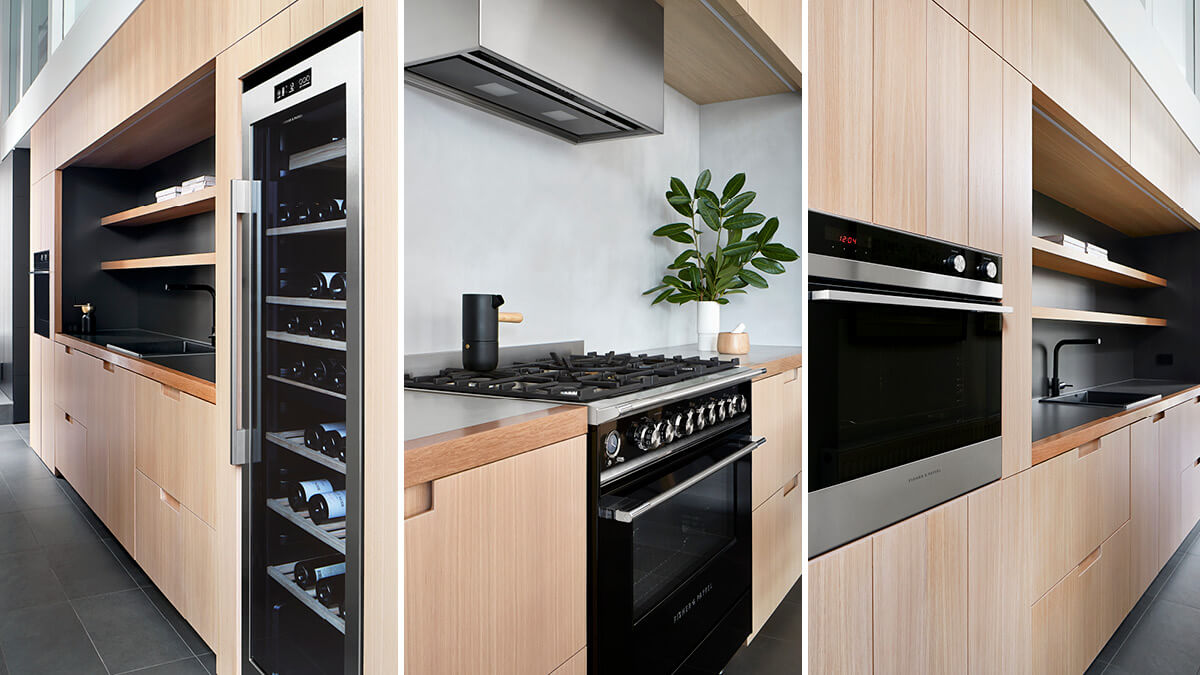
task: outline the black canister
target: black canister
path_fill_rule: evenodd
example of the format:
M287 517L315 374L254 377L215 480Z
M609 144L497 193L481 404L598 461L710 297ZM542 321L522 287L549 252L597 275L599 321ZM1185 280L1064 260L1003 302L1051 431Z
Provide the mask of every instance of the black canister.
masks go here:
M497 294L462 294L462 355L463 367L468 370L479 371L490 371L495 369L498 363L498 340L499 308L504 302L503 297Z

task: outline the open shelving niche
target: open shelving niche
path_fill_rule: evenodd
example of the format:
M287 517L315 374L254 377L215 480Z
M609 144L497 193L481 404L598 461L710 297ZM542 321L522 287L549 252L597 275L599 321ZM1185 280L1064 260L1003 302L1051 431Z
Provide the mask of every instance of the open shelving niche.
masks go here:
M107 227L122 227L143 226L215 211L216 187L210 187L153 204L140 206L100 218L100 225Z
M1033 320L1048 320L1103 324L1155 327L1162 327L1167 325L1167 320L1162 318L1091 311L1048 307L1032 307L1032 316Z
M105 261L101 262L100 268L105 271L202 266L212 266L216 264L216 253L206 253L188 254L119 260Z
M1063 245L1033 236L1032 241L1034 266L1053 270L1071 275L1131 288L1144 288L1165 287L1169 284L1166 279L1093 255L1078 251L1073 247Z

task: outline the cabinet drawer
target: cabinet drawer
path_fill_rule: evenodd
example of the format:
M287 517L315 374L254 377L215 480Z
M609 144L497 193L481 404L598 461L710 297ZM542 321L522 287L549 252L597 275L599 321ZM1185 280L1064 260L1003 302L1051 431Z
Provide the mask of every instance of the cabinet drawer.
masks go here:
M1176 538L1184 539L1200 518L1200 460L1195 460L1193 464L1183 471L1180 476L1180 514L1179 533Z
M752 432L755 437L765 437L766 443L755 451L752 466L752 508L757 508L778 491L802 470L803 455L801 417L802 410L800 369L796 368L752 383Z
M802 549L803 520L800 475L796 475L752 513L752 633L757 633L790 590L801 574L803 560Z
M90 500L87 465L87 431L81 422L57 407L55 411L54 429L56 453L56 468L71 484L74 489L86 500Z
M1126 427L1031 468L1031 527L1033 548L1039 552L1032 569L1035 597L1040 597L1130 518L1130 429Z
M215 406L159 382L138 376L135 389L136 407L135 466L150 479L161 486L205 522L211 524L215 518L215 481L217 444L215 435L216 419Z
M100 360L59 343L53 341L54 401L55 405L87 427L90 420L91 406L91 399L89 395L91 388L90 376L93 368Z

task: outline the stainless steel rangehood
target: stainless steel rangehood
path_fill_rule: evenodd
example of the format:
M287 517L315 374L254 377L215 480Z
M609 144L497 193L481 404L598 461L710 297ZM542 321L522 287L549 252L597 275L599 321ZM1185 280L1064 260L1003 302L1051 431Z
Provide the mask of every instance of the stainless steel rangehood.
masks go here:
M663 8L653 0L404 0L406 82L577 143L608 138L663 132Z

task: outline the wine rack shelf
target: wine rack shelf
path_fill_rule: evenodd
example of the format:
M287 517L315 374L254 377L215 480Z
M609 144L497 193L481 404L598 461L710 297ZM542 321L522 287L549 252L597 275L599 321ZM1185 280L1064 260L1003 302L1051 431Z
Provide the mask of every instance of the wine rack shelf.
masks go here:
M305 335L298 335L289 333L282 331L268 330L266 333L267 338L274 340L344 352L346 351L346 345L345 341L335 340L323 338L316 338Z
M265 232L266 236L276 236L319 232L343 230L346 230L346 220L342 219L312 223L282 226L268 228Z
M268 375L267 379L329 396L340 399L345 400L346 398L345 394L307 384L275 375Z
M332 142L290 155L288 163L289 171L298 169L322 163L345 158L346 154L346 142L344 138Z
M301 512L292 510L286 498L267 499L268 507L324 543L340 553L345 554L345 543L346 533L344 520L340 520L318 525L309 518L307 511Z
M307 447L304 443L304 431L299 429L294 431L268 432L265 437L274 444L312 461L344 474L346 473L346 466L343 462Z
M314 590L305 590L295 583L293 573L295 563L286 563L286 564L268 567L268 575L323 619L344 634L345 630L345 620L338 616L336 612L320 603L317 599Z
M339 300L319 298L276 296L267 296L266 300L267 304L312 308L345 310L347 306L345 300Z

